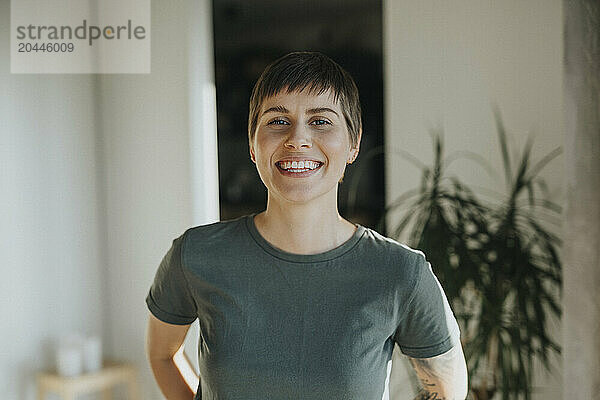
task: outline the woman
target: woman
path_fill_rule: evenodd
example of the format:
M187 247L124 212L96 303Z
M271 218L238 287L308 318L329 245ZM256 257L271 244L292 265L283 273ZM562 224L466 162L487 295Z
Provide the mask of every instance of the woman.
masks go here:
M392 350L396 343L409 358L425 388L420 396L430 399L465 399L467 379L458 326L443 291L423 253L340 217L337 206L337 190L346 166L358 156L362 129L358 89L349 74L327 56L314 52L295 52L282 57L267 67L254 87L250 102L248 130L250 156L268 190L267 207L263 212L188 229L174 241L160 265L146 300L150 313L147 335L147 354L157 382L168 400L191 399L195 393L185 382L172 360L193 321L198 317L200 326L199 351L200 378L195 399L387 399Z

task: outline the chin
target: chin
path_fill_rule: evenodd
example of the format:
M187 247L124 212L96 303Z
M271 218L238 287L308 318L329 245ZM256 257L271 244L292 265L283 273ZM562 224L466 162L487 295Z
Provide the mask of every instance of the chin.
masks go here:
M293 203L307 203L319 197L319 196L311 193L301 192L294 192L292 193L280 193L280 197L281 197L287 201Z
M299 187L293 188L279 188L279 190L276 190L278 197L292 203L307 203L322 197L327 194L331 190L317 190L317 188L312 187L307 189Z

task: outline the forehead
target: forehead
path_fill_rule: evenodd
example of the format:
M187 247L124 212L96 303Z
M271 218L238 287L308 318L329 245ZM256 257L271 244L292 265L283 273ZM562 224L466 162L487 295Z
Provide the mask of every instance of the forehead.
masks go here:
M305 109L322 107L326 107L341 111L339 101L336 101L335 97L330 88L320 94L313 93L306 89L302 91L293 91L288 93L287 90L283 89L274 95L266 98L262 101L261 108L261 113L268 108L275 106L283 106L288 109L295 108Z

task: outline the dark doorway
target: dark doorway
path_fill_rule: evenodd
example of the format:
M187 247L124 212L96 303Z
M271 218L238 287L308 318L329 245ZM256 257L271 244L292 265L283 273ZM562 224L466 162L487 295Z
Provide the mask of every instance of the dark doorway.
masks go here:
M249 156L247 137L248 104L252 88L261 72L270 62L291 51L313 50L325 53L341 65L353 76L359 89L363 115L363 134L360 153L356 162L348 167L339 190L339 209L344 218L374 228L384 212L384 158L382 152L377 151L383 143L382 0L295 1L257 0L213 0L213 16L217 102L220 199L221 220L229 219L251 212L263 210L266 206L266 191ZM358 195L350 196L350 186L359 187ZM364 157L369 152L373 157Z

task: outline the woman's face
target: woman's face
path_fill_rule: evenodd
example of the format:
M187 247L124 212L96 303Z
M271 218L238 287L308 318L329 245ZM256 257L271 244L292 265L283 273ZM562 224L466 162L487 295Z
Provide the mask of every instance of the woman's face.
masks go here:
M258 172L270 195L291 202L307 202L333 191L337 194L337 185L344 172L347 162L353 161L359 149L352 149L347 127L339 104L333 101L330 90L316 96L305 92L296 92L288 93L284 91L264 100L258 117L257 128L250 149L251 158L256 165Z

